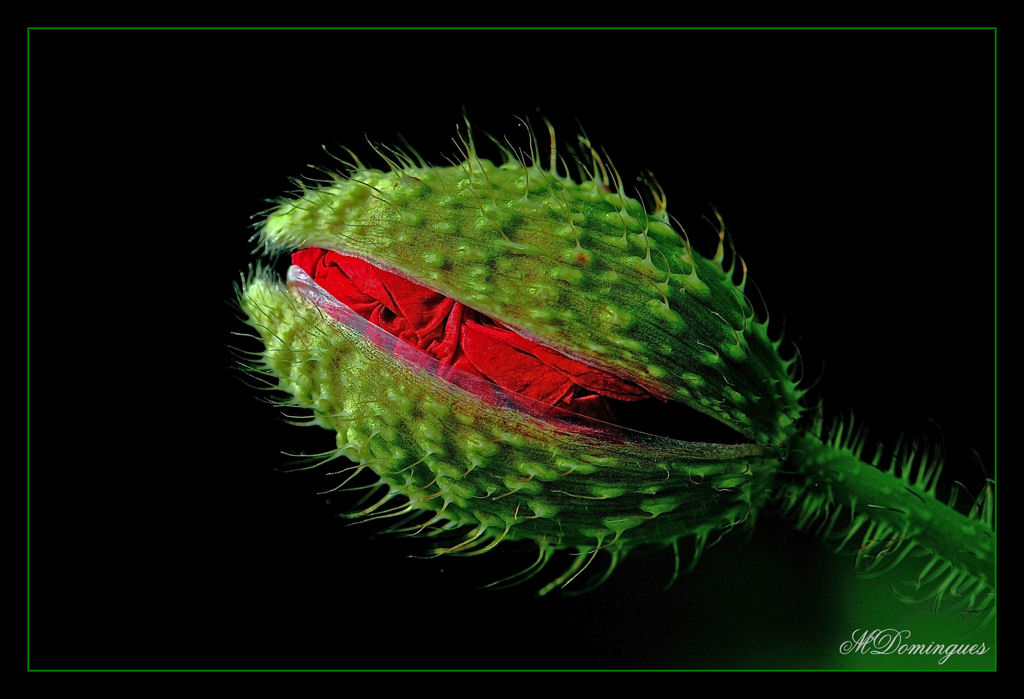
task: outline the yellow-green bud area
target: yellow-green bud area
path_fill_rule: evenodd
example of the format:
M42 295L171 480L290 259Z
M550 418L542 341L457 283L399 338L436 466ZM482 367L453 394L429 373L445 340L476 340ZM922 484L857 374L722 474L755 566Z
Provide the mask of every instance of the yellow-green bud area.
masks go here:
M517 329L524 335L710 415L761 444L783 444L800 412L800 392L745 296L719 262L699 256L671 226L664 212L648 213L640 202L610 191L595 180L580 183L513 160L499 166L474 156L460 165L446 168L408 168L387 172L363 170L285 202L264 223L263 238L274 249L322 247L353 255L407 276Z
M439 512L452 522L473 527L469 536L476 542L509 539L533 539L543 547L592 549L600 545L620 554L640 544L665 544L691 534L703 542L711 532L745 521L763 503L779 461L774 449L751 444L715 445L652 439L645 443L624 442L560 429L539 419L496 406L390 356L359 333L327 317L279 283L256 274L242 290L241 304L265 345L262 370L274 375L294 404L311 410L317 422L335 431L340 454L374 471L393 493L408 497L411 509Z

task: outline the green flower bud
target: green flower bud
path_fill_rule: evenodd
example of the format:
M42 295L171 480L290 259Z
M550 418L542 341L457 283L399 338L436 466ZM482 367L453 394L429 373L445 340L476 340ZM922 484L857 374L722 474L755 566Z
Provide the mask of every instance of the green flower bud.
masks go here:
M262 224L261 239L268 253L318 248L353 257L430 289L563 356L639 387L683 416L706 416L731 431L732 439L660 436L556 410L438 366L435 359L378 330L294 266L285 285L265 270L252 274L239 294L242 306L265 347L261 366L298 405L311 410L314 422L337 433L337 452L379 477L384 495L371 512L394 500L396 515L423 513L423 525L463 531L464 537L439 552L465 553L487 550L504 540L536 541L544 561L555 551L610 552L613 564L638 546L675 544L683 537L695 537L697 554L722 532L750 520L778 489L779 472L797 444L805 464L838 463L833 447L799 429L803 392L744 292L747 270L724 265L723 232L715 256L703 257L668 216L663 193L653 188L651 208L625 195L618 174L595 153L579 181L508 153L500 165L479 157L470 139L457 166L429 167L404 159L385 172L360 167L280 203ZM823 479L785 487L789 503L804 503L803 522L832 511L832 492L807 494ZM546 589L571 580L593 555L583 555ZM912 526L890 515L885 526L897 533ZM985 590L985 572L970 572Z

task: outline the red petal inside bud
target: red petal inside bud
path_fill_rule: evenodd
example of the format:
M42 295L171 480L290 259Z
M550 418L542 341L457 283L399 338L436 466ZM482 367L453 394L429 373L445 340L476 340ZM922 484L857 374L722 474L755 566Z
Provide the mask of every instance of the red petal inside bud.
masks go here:
M613 418L609 400L636 401L652 397L647 391L632 383L539 344L461 303L399 275L380 269L361 259L318 248L308 248L292 254L292 263L302 268L326 291L374 325L435 358L445 367L450 367L492 382L504 390L555 407L610 422Z

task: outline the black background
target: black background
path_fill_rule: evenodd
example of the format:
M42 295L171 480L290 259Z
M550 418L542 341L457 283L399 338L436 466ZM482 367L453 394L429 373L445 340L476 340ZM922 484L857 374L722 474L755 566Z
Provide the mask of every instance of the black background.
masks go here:
M993 33L955 30L789 31L163 31L34 30L29 35L30 297L30 666L37 668L420 668L837 667L837 646L853 629L841 610L859 590L850 563L768 511L751 538L738 533L707 552L697 569L663 592L673 564L669 553L627 560L606 585L585 596L533 597L537 584L498 593L477 588L529 564L532 554L509 546L478 558L421 560L422 542L375 536L375 528L338 518L354 500L316 494L335 482L318 472L288 473L289 453L331 448L331 434L286 425L242 382L229 347L245 346L232 288L252 260L251 219L311 164L332 165L320 146L343 143L373 161L364 136L393 144L400 133L430 161L455 152L451 140L466 111L475 128L526 143L516 116L550 118L567 142L581 124L629 179L650 168L668 193L669 208L705 253L713 252L712 206L722 214L767 307L800 349L805 373L832 414L852 410L884 441L905 433L945 442L949 459L944 491L956 478L975 491L994 467Z

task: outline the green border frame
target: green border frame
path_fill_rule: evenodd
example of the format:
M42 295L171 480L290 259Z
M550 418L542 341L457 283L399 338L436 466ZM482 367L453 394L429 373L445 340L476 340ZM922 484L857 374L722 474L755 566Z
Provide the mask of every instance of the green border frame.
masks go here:
M526 668L517 670L499 669L401 669L378 670L309 668L303 669L272 668L254 669L134 669L100 668L35 669L32 665L31 634L31 456L32 428L31 424L32 286L30 275L32 198L31 185L32 159L32 32L116 30L121 31L426 31L635 31L986 31L992 32L992 75L993 125L992 144L993 168L992 176L993 246L992 270L993 372L992 436L993 444L993 477L997 475L998 453L998 133L998 28L994 26L905 26L854 27L806 26L729 27L725 26L662 27L614 27L582 26L578 27L528 26L495 27L481 26L391 27L381 26L341 27L90 27L26 27L25 137L26 227L25 247L26 337L25 381L26 427L26 594L26 671L31 672L383 672L444 672L455 671L474 672L507 671L634 672L725 672L766 670L698 669L574 669L534 670ZM819 672L840 671L824 669L775 670L781 672ZM996 555L996 579L998 575L998 559Z

